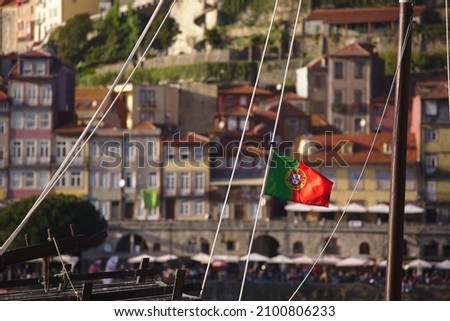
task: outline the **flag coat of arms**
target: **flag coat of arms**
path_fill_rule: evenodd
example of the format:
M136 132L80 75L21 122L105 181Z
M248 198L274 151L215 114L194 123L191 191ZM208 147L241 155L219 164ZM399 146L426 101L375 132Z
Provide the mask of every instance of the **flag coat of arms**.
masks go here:
M313 169L291 157L278 154L277 152L274 152L271 161L265 188L265 194L289 201L311 205L322 206L329 207L330 196L333 183L319 172Z

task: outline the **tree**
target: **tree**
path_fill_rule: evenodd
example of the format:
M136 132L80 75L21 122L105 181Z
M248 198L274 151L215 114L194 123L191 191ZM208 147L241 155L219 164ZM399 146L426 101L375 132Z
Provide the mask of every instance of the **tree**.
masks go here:
M65 25L56 29L50 36L49 43L56 51L58 58L71 65L76 66L83 58L84 51L88 42L87 37L89 33L94 29L88 13L82 13L75 16L67 21Z
M179 27L177 23L173 18L168 17L165 22L158 34L151 48L158 52L165 54L170 47L174 42L177 36L180 32ZM157 29L162 22L163 18L162 16L156 17L144 39L143 43L141 47L145 49L153 37ZM147 17L141 17L142 25L142 31L147 23Z
M103 217L88 200L71 195L53 194L49 194L35 211L33 215L24 227L18 237L15 239L10 248L25 246L23 234L29 234L32 244L45 242L47 238L47 229L51 229L55 238L69 237L69 225L74 223L77 234L82 234L90 236L106 228L107 224ZM33 196L9 204L0 210L0 240L2 244L16 228L20 223L34 203L37 197Z

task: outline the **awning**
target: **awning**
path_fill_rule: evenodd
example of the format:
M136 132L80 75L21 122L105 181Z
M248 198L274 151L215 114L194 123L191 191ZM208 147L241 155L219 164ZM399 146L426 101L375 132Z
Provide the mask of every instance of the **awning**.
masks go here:
M357 203L349 203L349 204L346 209L346 212L349 213L365 213L367 212L367 208Z
M318 206L314 206L298 203L290 203L285 206L285 210L287 211L296 212L334 212L342 210L337 206L333 204L329 203L329 207Z

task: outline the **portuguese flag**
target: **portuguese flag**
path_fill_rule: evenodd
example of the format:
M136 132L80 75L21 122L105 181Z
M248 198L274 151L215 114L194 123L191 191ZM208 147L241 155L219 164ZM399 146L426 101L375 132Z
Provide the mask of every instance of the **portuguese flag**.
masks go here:
M290 201L304 204L328 207L333 183L328 179L317 171L294 159L274 152L272 158L266 182L265 194Z

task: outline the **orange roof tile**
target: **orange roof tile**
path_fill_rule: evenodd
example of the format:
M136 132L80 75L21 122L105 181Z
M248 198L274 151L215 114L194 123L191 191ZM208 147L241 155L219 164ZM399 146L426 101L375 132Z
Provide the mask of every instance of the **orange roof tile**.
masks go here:
M330 56L335 57L356 56L364 56L368 57L372 55L374 51L374 47L371 45L367 43L353 43L337 51L330 55Z
M314 135L306 137L300 137L296 140L294 150L298 151L301 139L305 138L313 142L318 151L308 156L308 159L303 159L304 162L325 161L329 166L333 165L337 166L339 164L333 163L333 159L336 160L343 159L347 165L362 165L365 161L375 134L371 133L369 134L347 134L321 135ZM392 144L392 134L388 133L379 133L378 135L368 163L371 164L382 164L387 165L392 162L392 154L384 153L383 146L386 143ZM417 164L417 148L414 134L410 133L407 139L407 164L412 165ZM341 147L350 142L353 144L353 153L344 153ZM297 151L295 157L299 158L300 156Z
M2 90L0 90L0 100L3 101L8 100L9 96L8 97L7 93Z
M448 99L448 85L447 80L429 80L431 81L418 82L415 89L416 95L420 96L423 99Z

